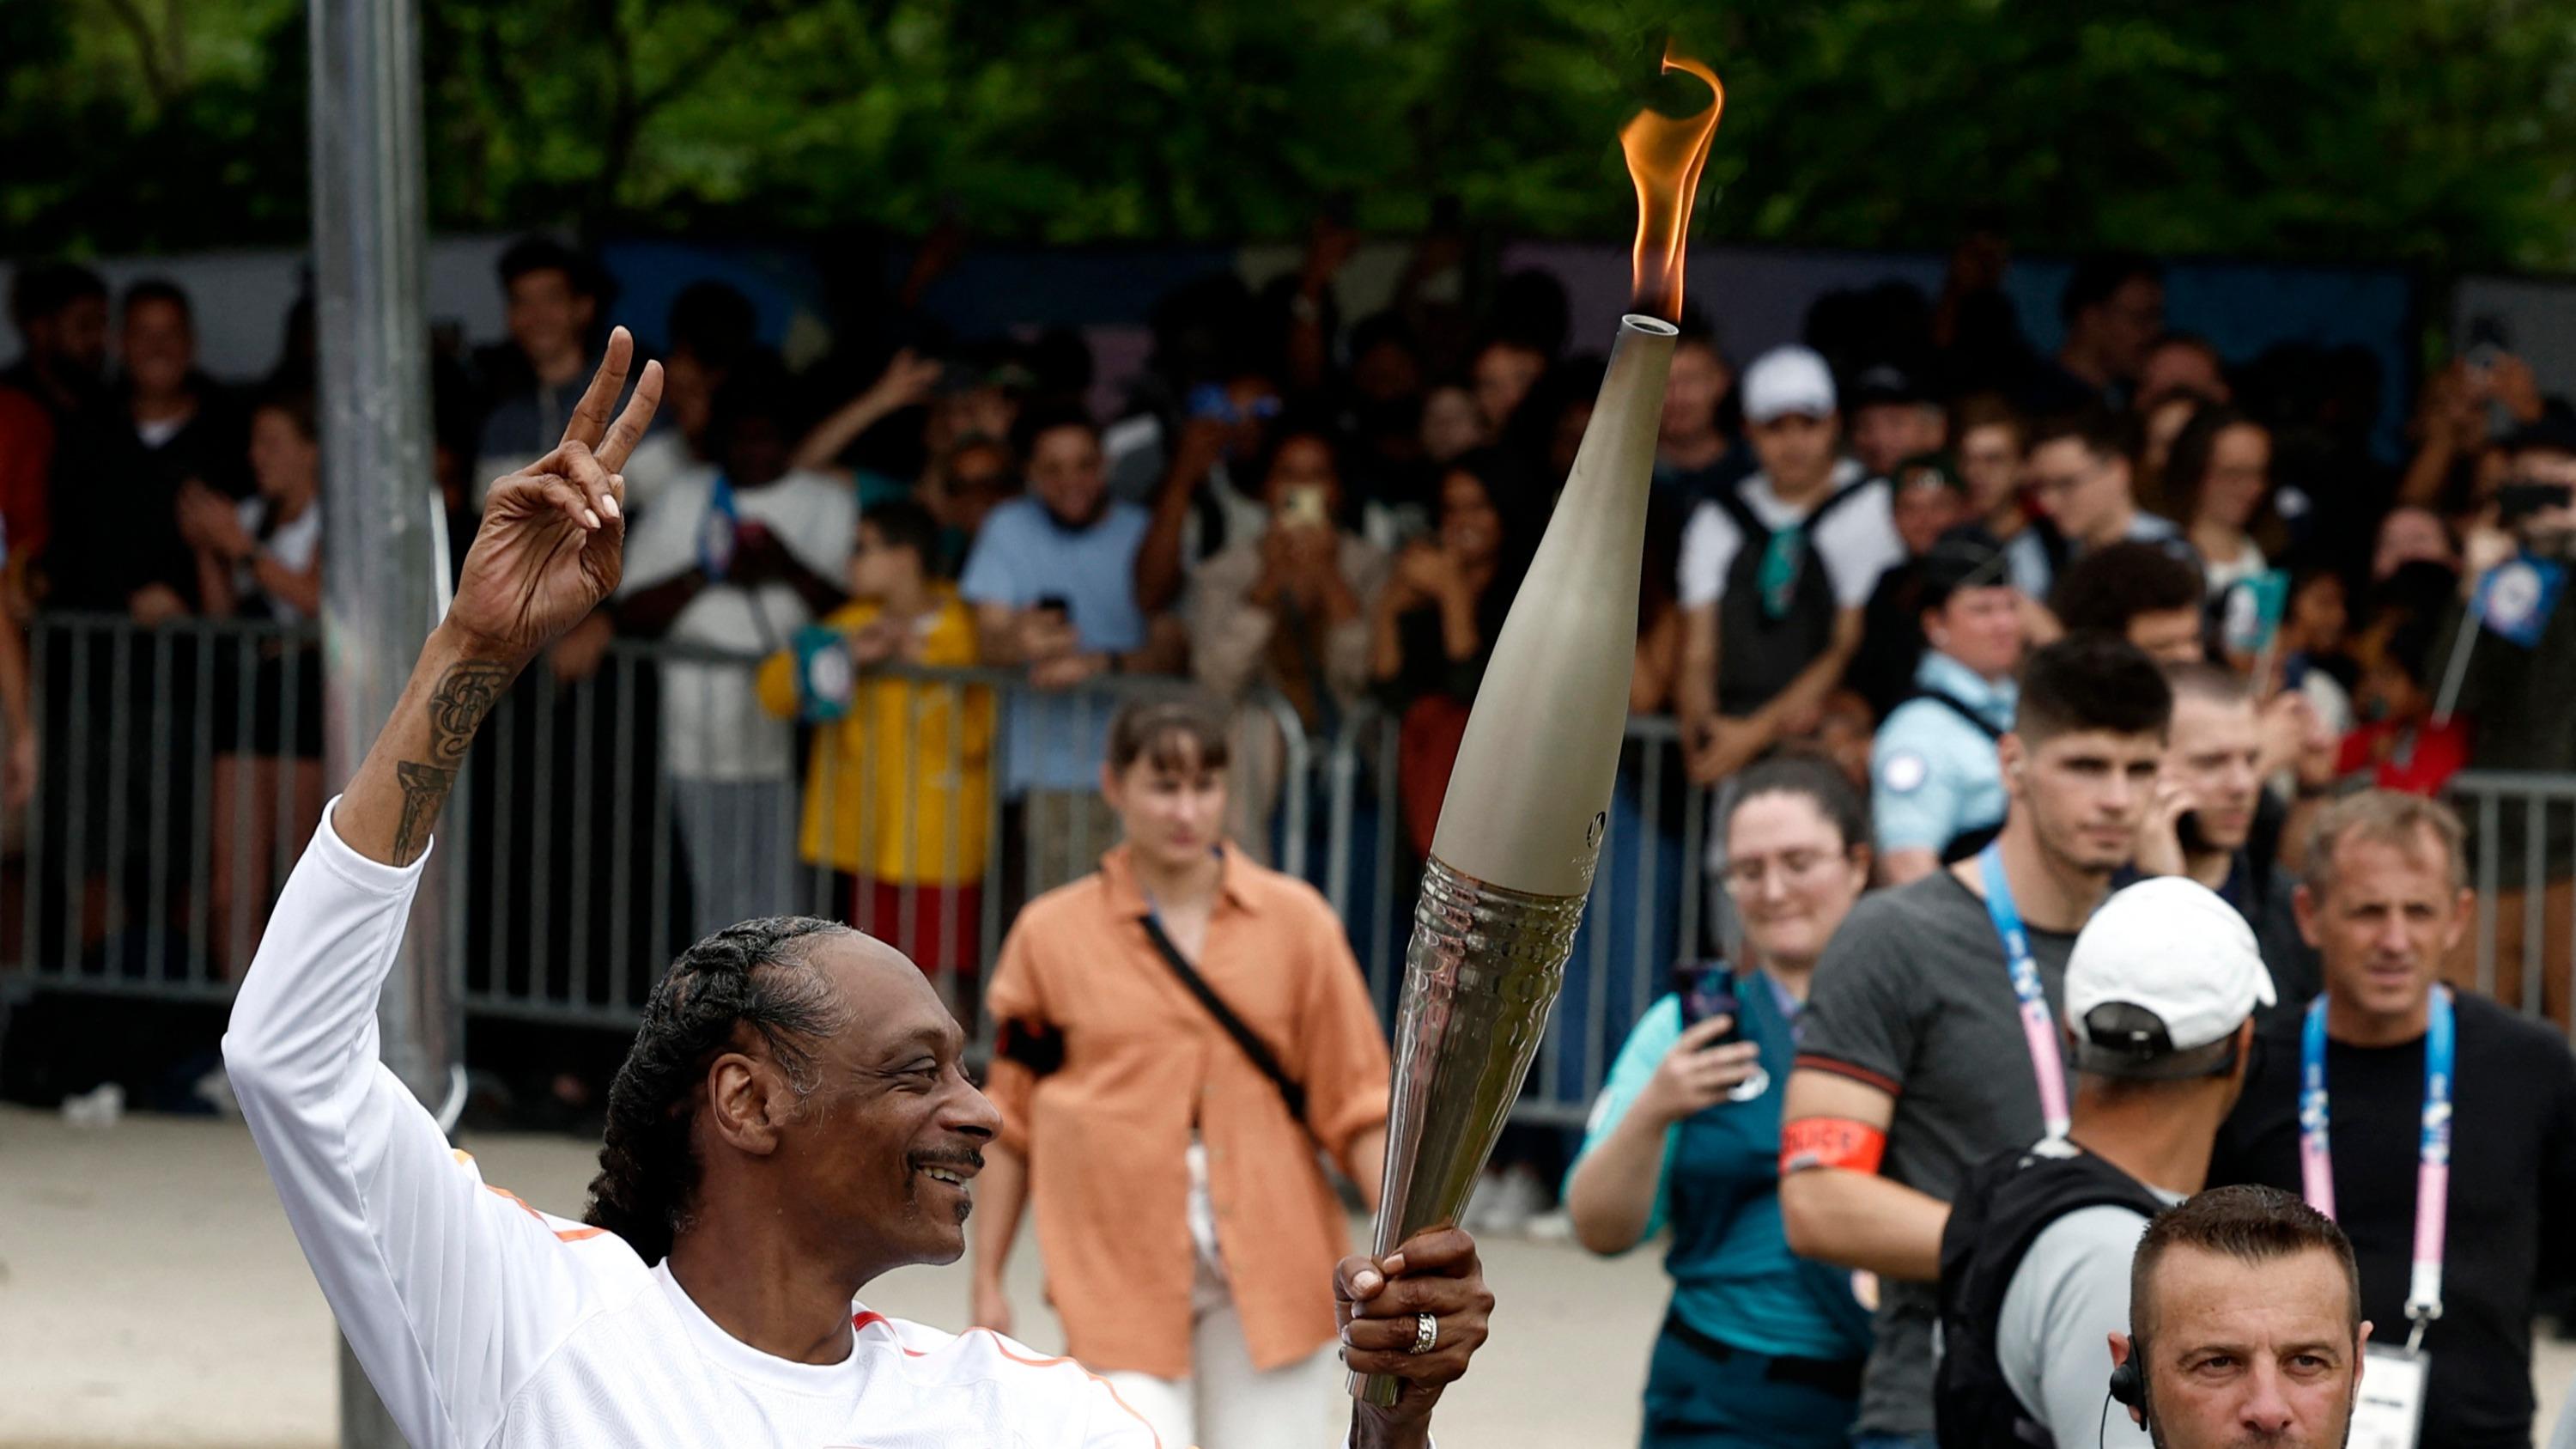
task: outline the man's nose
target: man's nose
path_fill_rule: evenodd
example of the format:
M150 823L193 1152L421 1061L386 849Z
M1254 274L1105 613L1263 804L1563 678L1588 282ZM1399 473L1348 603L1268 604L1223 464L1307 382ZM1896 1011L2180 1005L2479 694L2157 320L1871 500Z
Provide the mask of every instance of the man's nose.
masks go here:
M951 1130L984 1140L997 1138L1002 1122L999 1109L986 1094L969 1082L943 1125Z
M2240 1404L2238 1416L2241 1428L2261 1435L2276 1436L2285 1434L2296 1424L2296 1415L2285 1392L2285 1386L2277 1366L2266 1364L2255 1368L2248 1381L2246 1394Z

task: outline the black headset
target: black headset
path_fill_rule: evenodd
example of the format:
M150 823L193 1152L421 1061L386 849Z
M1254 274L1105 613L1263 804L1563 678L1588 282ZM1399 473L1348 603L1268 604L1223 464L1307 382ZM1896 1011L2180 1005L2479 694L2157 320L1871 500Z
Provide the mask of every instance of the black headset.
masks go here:
M2142 1336L2132 1335L2129 1356L2112 1370L2108 1382L2108 1398L2104 1406L2103 1421L2097 1432L2097 1446L2106 1440L2109 1402L2115 1402L2138 1411L2142 1418L2150 1416L2147 1385L2144 1373L2146 1343Z

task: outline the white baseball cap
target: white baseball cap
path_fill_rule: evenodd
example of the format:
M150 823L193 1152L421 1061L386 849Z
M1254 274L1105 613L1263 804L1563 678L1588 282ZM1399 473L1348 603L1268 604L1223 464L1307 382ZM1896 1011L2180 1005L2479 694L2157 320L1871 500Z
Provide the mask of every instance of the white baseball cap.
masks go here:
M2129 1078L2180 1078L2217 1072L2233 1061L2233 1036L2258 1006L2272 1006L2277 996L2251 928L2241 914L2216 893L2185 877L2158 877L2137 882L2110 896L2086 923L2072 950L2065 981L2065 1014L2079 1070Z
M1754 359L1741 380L1743 408L1747 420L1760 425L1792 413L1819 418L1835 413L1838 397L1830 368L1818 353L1802 345L1790 344L1771 349Z

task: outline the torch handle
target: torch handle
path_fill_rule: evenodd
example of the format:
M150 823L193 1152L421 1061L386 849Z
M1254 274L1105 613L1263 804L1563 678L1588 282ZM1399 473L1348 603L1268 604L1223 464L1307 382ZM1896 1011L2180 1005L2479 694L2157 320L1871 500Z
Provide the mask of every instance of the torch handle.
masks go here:
M1428 861L1415 917L1399 1014L1385 1176L1371 1252L1383 1258L1422 1230L1458 1222L1533 1062L1563 978L1585 897L1536 896L1497 887L1463 876L1434 854ZM1372 1374L1358 1383L1359 1396L1380 1408L1394 1405L1401 1381Z

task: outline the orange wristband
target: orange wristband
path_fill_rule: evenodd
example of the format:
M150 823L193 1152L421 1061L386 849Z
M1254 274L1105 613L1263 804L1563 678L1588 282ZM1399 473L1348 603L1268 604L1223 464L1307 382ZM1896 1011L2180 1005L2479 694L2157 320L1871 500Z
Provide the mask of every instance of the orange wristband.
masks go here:
M1783 1125L1780 1170L1782 1177L1814 1168L1836 1168L1869 1174L1877 1173L1887 1141L1884 1130L1853 1119L1820 1117L1802 1119Z

